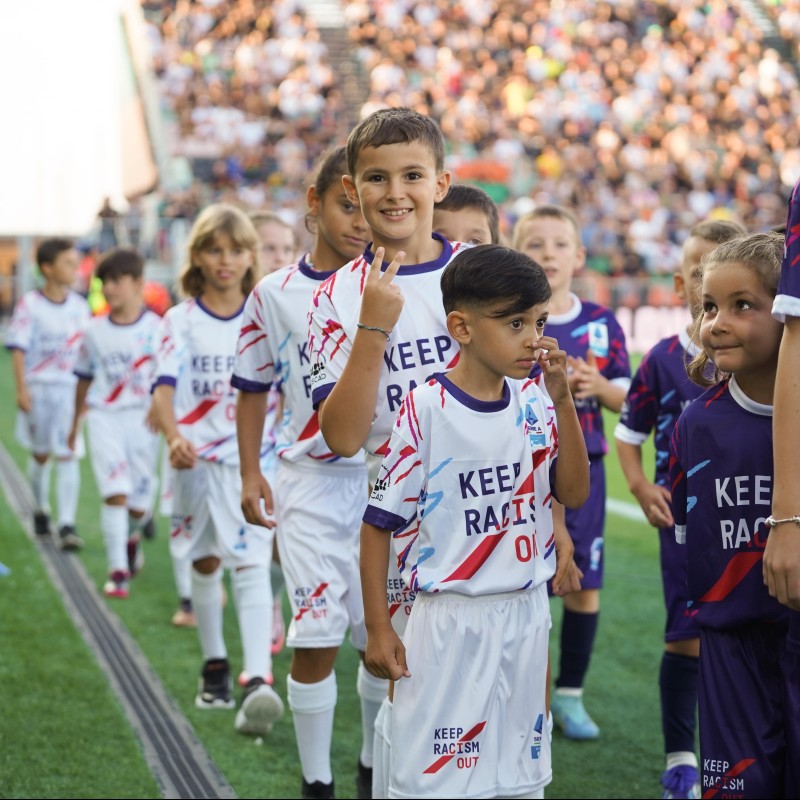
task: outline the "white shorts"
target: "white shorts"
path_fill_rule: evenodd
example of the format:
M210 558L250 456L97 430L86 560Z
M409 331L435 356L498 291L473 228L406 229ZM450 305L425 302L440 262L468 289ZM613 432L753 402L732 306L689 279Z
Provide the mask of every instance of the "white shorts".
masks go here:
M114 411L90 409L87 419L90 458L100 496L104 499L117 495L126 495L128 508L140 511L151 511L157 483L157 470L158 438L144 425L145 409L126 409Z
M82 458L85 454L85 445L82 433L78 436L74 453L67 444L73 420L75 397L75 385L51 383L49 384L30 384L31 412L18 411L15 434L21 446L35 455L51 455L59 459Z
M278 548L293 613L286 640L289 646L307 648L339 647L349 627L351 643L362 652L367 644L359 569L360 523L368 501L366 470L347 468L322 469L280 461L277 468L275 490L276 515L278 522Z
M200 460L193 469L174 471L174 489L172 518L170 534L170 550L174 558L194 561L210 556L220 558L224 566L231 569L256 565L269 565L272 554L273 530L246 523L241 508L241 480L238 467Z
M436 594L417 594L404 639L410 677L395 682L388 796L392 798L473 798L508 797L535 792L552 781L551 747L548 735L545 696L549 632L551 621L546 585L527 591L472 597L449 592Z

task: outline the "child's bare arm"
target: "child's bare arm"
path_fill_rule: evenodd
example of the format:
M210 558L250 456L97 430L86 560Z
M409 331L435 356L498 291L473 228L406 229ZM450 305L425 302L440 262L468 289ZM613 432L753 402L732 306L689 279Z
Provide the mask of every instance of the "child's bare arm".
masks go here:
M76 443L81 419L84 413L87 394L92 383L92 378L88 378L80 377L76 385L75 403L71 428L68 437L68 447L74 451Z
M631 492L638 501L650 524L656 527L668 527L674 525L671 509L670 495L667 489L651 481L645 476L642 464L642 447L616 438L616 448L620 464Z
M241 507L246 520L251 523L269 528L275 527L275 522L263 515L261 508L262 499L267 514L273 514L273 501L271 487L261 471L260 457L268 392L246 392L240 391L237 396L236 415L236 424L237 438L240 457L240 471L242 479Z
M388 609L386 590L390 549L391 531L363 522L361 528L360 570L367 637L367 647L364 661L366 666L374 676L395 680L411 676L407 666L404 645L392 627Z
M583 573L574 561L574 544L566 526L564 505L553 499L552 508L556 557L556 570L552 582L552 588L554 596L562 596L580 590Z
M158 428L164 435L169 451L169 458L171 466L176 469L189 469L194 467L197 456L194 446L179 433L173 405L175 388L168 384L158 384L153 393L153 409Z
M390 332L399 318L404 302L401 291L392 281L400 266L404 253L399 251L383 274L380 268L383 262L384 248L378 248L367 276L361 303L359 324L367 327L359 327L354 338L350 355L339 379L328 397L318 405L320 428L326 442L333 452L344 457L353 456L361 449L369 434L376 408L379 382L383 367L383 357L387 340L385 332Z
M772 502L772 515L777 519L785 519L800 515L797 489L800 484L800 462L797 455L800 444L800 415L796 412L800 393L800 318L787 316L780 348L774 396L774 465L775 481ZM800 613L800 531L794 523L788 522L773 528L769 533L763 559L763 577L770 594L780 602Z
M13 372L16 386L17 401L17 405L20 410L27 413L31 410L31 399L25 375L25 355L24 351L14 348L11 352Z

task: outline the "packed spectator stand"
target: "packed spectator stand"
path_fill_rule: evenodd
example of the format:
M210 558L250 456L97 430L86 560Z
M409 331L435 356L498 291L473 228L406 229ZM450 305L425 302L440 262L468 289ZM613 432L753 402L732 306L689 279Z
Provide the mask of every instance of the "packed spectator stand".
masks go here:
M169 250L171 220L190 220L205 203L223 198L248 208L271 207L296 222L300 233L303 183L313 159L332 141L342 141L358 116L384 105L410 105L438 119L448 142L447 165L456 180L477 182L499 202L503 231L535 203L558 202L577 208L589 254L587 271L620 279L603 282L610 302L634 305L658 295L678 261L682 239L693 223L709 216L735 216L753 231L783 223L788 193L800 170L800 90L794 64L800 4L745 0L617 0L613 2L530 0L477 0L465 4L439 0L342 0L338 3L291 0L142 0L173 160L155 211L161 223L154 240L157 257ZM645 285L648 291L620 291L618 287Z

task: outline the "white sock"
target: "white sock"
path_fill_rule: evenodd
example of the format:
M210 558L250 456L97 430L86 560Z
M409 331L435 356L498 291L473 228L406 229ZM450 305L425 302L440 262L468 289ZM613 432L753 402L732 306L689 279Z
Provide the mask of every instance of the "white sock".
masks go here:
M387 693L383 699L375 721L374 729L372 797L382 799L388 798L390 768L391 730L393 704Z
M328 785L333 780L330 762L330 755L335 706L337 701L337 688L335 671L322 681L312 684L303 684L294 680L291 675L287 677L287 692L289 706L293 713L294 724L303 777L310 783L318 781Z
M170 548L175 584L179 599L191 599L192 591L192 585L191 581L192 571L192 566L190 558L186 556L179 557L173 554Z
M28 464L28 474L32 489L34 499L35 511L50 514L49 492L51 468L51 460L41 464L32 457L31 457Z
M264 565L258 565L234 570L232 580L240 631L243 654L243 669L251 677L256 676L265 677L271 673L272 668L270 631L272 622L272 594L268 567Z
M223 635L222 585L223 569L220 565L214 573L208 574L202 574L192 567L191 572L191 599L197 622L197 628L204 660L228 658Z
M696 768L698 767L698 761L695 753L690 751L676 751L671 753L667 753L666 759L666 769L670 769L675 766L684 765Z
M127 546L128 526L128 512L125 506L110 505L105 503L101 506L100 518L101 530L105 544L109 574L118 571L128 572Z
M387 696L389 681L375 677L366 669L363 662L359 662L357 677L357 692L361 702L362 725L363 733L360 761L366 767L373 767L374 755L375 721L382 703Z
M80 488L80 472L77 458L67 460L58 460L56 468L56 492L59 520L59 527L67 525L74 527Z

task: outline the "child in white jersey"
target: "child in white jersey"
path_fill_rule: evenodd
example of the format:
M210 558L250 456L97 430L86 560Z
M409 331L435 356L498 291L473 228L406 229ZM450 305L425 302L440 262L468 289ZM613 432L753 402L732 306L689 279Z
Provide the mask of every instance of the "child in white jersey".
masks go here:
M361 207L373 240L363 255L329 277L315 292L309 316L312 399L319 411L321 432L332 451L346 458L364 448L371 484L375 479L384 447L388 442L395 414L409 388L424 382L431 373L452 367L459 355L448 330L441 302L440 273L456 253L468 246L433 232L435 206L447 196L451 177L444 169L444 139L435 121L408 108L382 109L366 117L350 134L347 145L348 173L343 179L350 201ZM374 755L373 798L386 795L381 764L388 761L388 744L391 738L391 702L389 698L376 719L376 751ZM414 598L395 571L387 580L387 600L397 632L402 633ZM403 264L385 272L384 253L388 259L400 254ZM563 559L565 571L572 559Z
M402 403L362 524L361 574L368 634L366 664L374 674L395 680L389 797L541 797L552 776L545 704L550 619L547 582L555 573L555 540L550 506L554 497L569 508L582 504L589 492L589 461L566 374L566 354L554 339L543 335L551 292L544 270L526 255L498 245L483 245L460 252L440 277L449 333L460 348L460 360L452 369L411 390ZM391 542L402 580L417 595L402 641L393 629L384 596ZM529 376L537 362L543 371L547 394Z
M56 459L56 489L59 542L64 549L77 550L84 544L74 529L80 485L79 459L83 454L83 440L79 440L77 452L72 452L67 442L73 415L76 379L73 370L82 332L91 317L91 311L85 299L71 289L75 281L79 263L79 255L71 240L57 237L43 240L37 249L37 263L44 280L42 288L27 292L17 302L10 323L5 344L12 353L18 411L16 434L20 444L31 452L28 471L34 498L34 531L39 535L50 534L50 456Z
M249 213L250 218L259 234L261 262L264 273L268 274L295 262L298 248L297 236L292 226L277 213L269 210L260 210ZM274 656L281 651L285 643L285 626L282 610L282 601L285 585L277 544L278 534L277 529L273 544L273 552L270 570L273 593L273 610L271 652ZM282 413L280 392L276 387L268 392L264 429L269 441L273 446L262 458L264 473L270 482L274 482L276 463L276 459L274 447L277 427ZM239 677L240 683L246 682L247 676L243 674Z
M191 598L204 659L196 705L203 709L233 708L231 670L223 634L222 597L223 567L231 570L244 658L244 669L250 676L234 726L242 733L265 735L283 712L283 703L265 679L272 674L268 631L272 608L269 568L272 548L272 528L247 524L240 507L241 486L236 430L236 391L230 384L245 299L255 284L259 271L257 234L245 213L230 205L218 204L207 207L195 220L189 238L186 263L181 275L181 289L190 298L170 309L164 317L157 358L154 393L157 422L166 439L175 476L170 545L178 558L188 557L192 560Z
M153 341L161 322L159 316L145 308L143 297L144 259L133 248L116 248L104 254L96 269L109 309L109 314L92 319L84 334L74 371L78 379L75 395L75 408L69 441L73 449L78 436L84 405L88 406L88 421L90 456L97 486L103 501L101 512L101 530L105 541L109 579L103 590L108 597L126 598L129 592L129 579L142 567L141 529L151 514L154 496L158 439L146 425L153 371Z
M338 146L323 154L308 194L307 226L316 233L312 250L295 263L264 277L247 300L232 384L239 389L237 419L243 484L242 507L249 522L265 524L260 505L262 499L270 506L274 486L278 545L293 609L287 644L294 649L287 694L293 717L302 771L301 797L332 796L333 784L330 756L337 688L334 660L349 628L351 642L362 654L366 643L358 565L360 519L367 492L367 478L363 455L343 459L330 452L319 431L318 417L311 404L310 367L307 348L308 308L314 290L344 264L364 252L369 233L361 211L348 200L341 181L346 168L344 147ZM363 740L357 771L358 796L371 796L374 718L386 691L386 682L373 678L360 664L357 685L362 708ZM276 433L277 468L274 478L264 474L258 451L270 383L280 387L284 415Z

